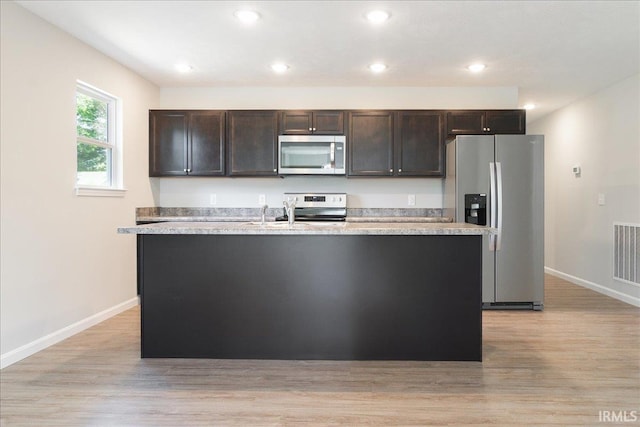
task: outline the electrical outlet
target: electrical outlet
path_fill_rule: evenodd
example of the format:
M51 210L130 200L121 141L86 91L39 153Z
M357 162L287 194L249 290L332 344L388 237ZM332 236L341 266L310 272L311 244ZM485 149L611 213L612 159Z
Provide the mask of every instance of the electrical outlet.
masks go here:
M210 194L210 196L209 201L210 205L216 205L217 203L217 195L215 194Z
M415 194L409 194L408 197L408 206L415 206L416 202L416 198Z
M258 200L258 204L262 206L266 204L266 195L264 194L260 194Z

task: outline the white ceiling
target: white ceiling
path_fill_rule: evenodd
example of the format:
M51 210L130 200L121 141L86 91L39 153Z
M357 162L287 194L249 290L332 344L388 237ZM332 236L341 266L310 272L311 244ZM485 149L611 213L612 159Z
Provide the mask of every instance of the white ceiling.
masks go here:
M539 107L527 114L530 121L609 85L640 72L640 1L60 1L18 1L21 5L134 70L161 87L199 86L366 86L486 87L499 86L518 87L521 105L533 101ZM363 15L374 8L383 8L391 13L391 19L381 26L372 26ZM262 18L248 27L234 18L234 11L246 7L256 10ZM274 61L285 61L291 68L285 75L275 75L269 67ZM388 63L388 70L376 76L369 72L367 65L375 61ZM475 61L487 63L487 69L481 74L471 74L464 67ZM173 65L185 61L195 68L189 75L177 74Z

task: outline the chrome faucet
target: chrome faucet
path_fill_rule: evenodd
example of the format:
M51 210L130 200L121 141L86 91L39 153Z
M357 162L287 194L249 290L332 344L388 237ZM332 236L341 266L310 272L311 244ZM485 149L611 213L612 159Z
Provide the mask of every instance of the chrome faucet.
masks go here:
M294 225L295 221L295 208L296 202L295 198L289 197L287 201L283 201L283 203L288 220L288 223L290 227Z
M266 204L261 207L261 224L264 225L266 220L266 211L268 207Z

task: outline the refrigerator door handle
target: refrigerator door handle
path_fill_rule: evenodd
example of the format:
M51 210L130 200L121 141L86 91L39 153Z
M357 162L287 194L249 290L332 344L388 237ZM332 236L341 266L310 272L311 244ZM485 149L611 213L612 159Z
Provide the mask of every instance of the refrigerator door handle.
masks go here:
M497 251L501 249L502 235L502 225L503 221L502 214L502 207L503 203L502 196L502 171L500 162L496 162L496 176L497 198L497 219L496 224L498 231L496 238L496 246L495 250Z
M497 228L497 204L496 181L496 176L495 163L490 161L489 166L490 192L490 227ZM492 234L489 237L489 251L496 251L496 235Z

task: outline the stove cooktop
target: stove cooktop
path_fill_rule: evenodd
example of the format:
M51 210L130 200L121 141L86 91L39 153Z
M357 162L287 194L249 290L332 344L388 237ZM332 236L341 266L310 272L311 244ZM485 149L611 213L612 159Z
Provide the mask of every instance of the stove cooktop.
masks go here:
M284 200L290 200L292 199L296 201L295 214L295 220L300 221L346 221L346 203L347 197L346 193L284 193ZM286 211L283 216L276 218L276 221L287 221Z

